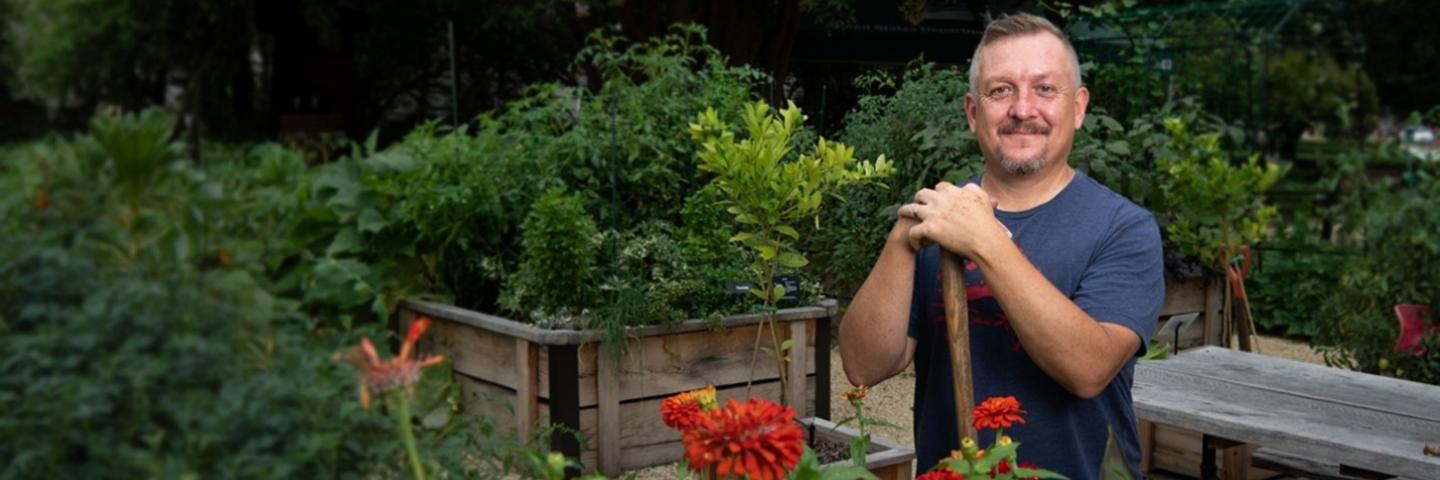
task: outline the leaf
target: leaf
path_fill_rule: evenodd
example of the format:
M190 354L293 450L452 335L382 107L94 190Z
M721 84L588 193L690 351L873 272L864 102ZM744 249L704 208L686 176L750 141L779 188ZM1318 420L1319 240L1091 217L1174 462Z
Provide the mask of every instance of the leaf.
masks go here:
M1134 480L1129 468L1130 463L1126 461L1123 452L1119 446L1115 435L1113 429L1107 426L1107 437L1106 448L1102 459L1101 470L1098 474L1102 480Z
M729 242L735 243L739 243L748 242L756 237L752 233L742 232L736 234L729 239Z
M752 245L752 248L766 261L776 258L776 248L769 245Z
M870 443L870 436L867 434L855 437L851 442L850 447L850 453L852 461L856 467L864 467Z
M821 473L820 479L824 480L880 480L866 468L852 465L842 466L838 466L824 469Z
M789 268L800 268L809 264L808 260L803 256L793 252L783 252L778 255L778 263L782 266Z
M339 231L332 240L331 244L327 247L326 256L334 257L338 254L359 250L363 243L358 232L354 229L346 228Z
M789 237L797 240L801 237L798 231L792 227L785 225L779 225L775 227L776 231Z
M377 211L371 208L367 208L362 211L357 218L356 225L360 232L377 233L381 231L387 224L386 219Z

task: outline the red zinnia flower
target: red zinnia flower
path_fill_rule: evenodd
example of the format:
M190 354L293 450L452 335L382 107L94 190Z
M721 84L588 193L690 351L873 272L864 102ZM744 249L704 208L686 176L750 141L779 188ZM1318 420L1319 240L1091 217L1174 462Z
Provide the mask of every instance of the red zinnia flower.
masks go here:
M949 470L940 469L927 472L915 478L915 480L964 480L964 476Z
M1019 401L1012 396L1005 397L992 397L987 399L975 408L972 413L973 423L976 429L993 428L1009 428L1015 423L1025 424L1025 420L1020 415L1025 413L1020 407Z
M662 401L661 407L662 419L667 426L683 432L694 428L699 425L700 419L705 411L713 410L717 407L716 400L716 391L713 385L703 388L680 393L667 398Z
M426 317L421 317L412 322L399 354L389 360L381 361L373 344L368 337L362 337L361 344L355 347L343 357L359 367L361 380L360 395L362 406L368 409L370 402L371 394L383 393L404 386L408 395L415 382L419 380L423 368L443 362L443 356L430 356L418 361L411 358L414 345L432 321Z
M804 447L804 432L793 422L794 408L783 407L767 400L753 398L743 404L731 399L724 407L700 416L698 425L682 434L686 457L691 467L699 471L714 466L716 474L723 477L727 475L744 476L752 480L773 480L785 478L789 470L798 463Z

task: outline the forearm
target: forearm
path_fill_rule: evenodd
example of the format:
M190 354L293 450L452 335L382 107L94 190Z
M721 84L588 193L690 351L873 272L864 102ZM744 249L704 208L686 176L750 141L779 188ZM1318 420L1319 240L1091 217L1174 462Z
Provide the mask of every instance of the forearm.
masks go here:
M910 360L906 357L909 340L908 333L909 314L914 282L915 252L907 245L904 235L897 236L893 230L878 260L848 308L841 324L840 333L840 351L843 361L843 367L851 383L857 385L873 385L903 370Z
M1052 285L1008 238L984 249L974 260L984 275L1026 352L1041 369L1073 394L1085 398L1093 397L1105 388L1139 346L1137 336L1124 326L1096 321Z

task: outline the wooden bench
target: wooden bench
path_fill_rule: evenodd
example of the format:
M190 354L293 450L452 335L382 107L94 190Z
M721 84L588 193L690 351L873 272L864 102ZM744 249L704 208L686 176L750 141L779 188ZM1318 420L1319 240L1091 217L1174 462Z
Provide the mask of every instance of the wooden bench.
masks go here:
M1341 476L1368 478L1406 477L1420 479L1440 479L1440 458L1423 454L1424 445L1440 445L1440 387L1214 347L1205 347L1187 351L1165 360L1139 362L1136 367L1133 391L1135 411L1142 423L1142 465L1148 465L1154 424L1169 425L1203 433L1202 478L1215 478L1215 448L1223 449L1227 478L1243 478L1256 448L1262 447L1302 459L1311 459L1338 466Z

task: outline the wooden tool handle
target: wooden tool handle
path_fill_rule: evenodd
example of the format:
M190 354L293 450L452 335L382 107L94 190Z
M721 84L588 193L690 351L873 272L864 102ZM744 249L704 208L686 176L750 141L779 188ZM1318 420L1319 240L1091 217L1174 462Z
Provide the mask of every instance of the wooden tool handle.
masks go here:
M948 251L941 249L941 278L951 359L952 375L955 400L957 427L961 439L968 438L978 440L975 429L971 421L971 413L974 407L974 396L972 379L968 309L964 280L965 269L963 259Z

